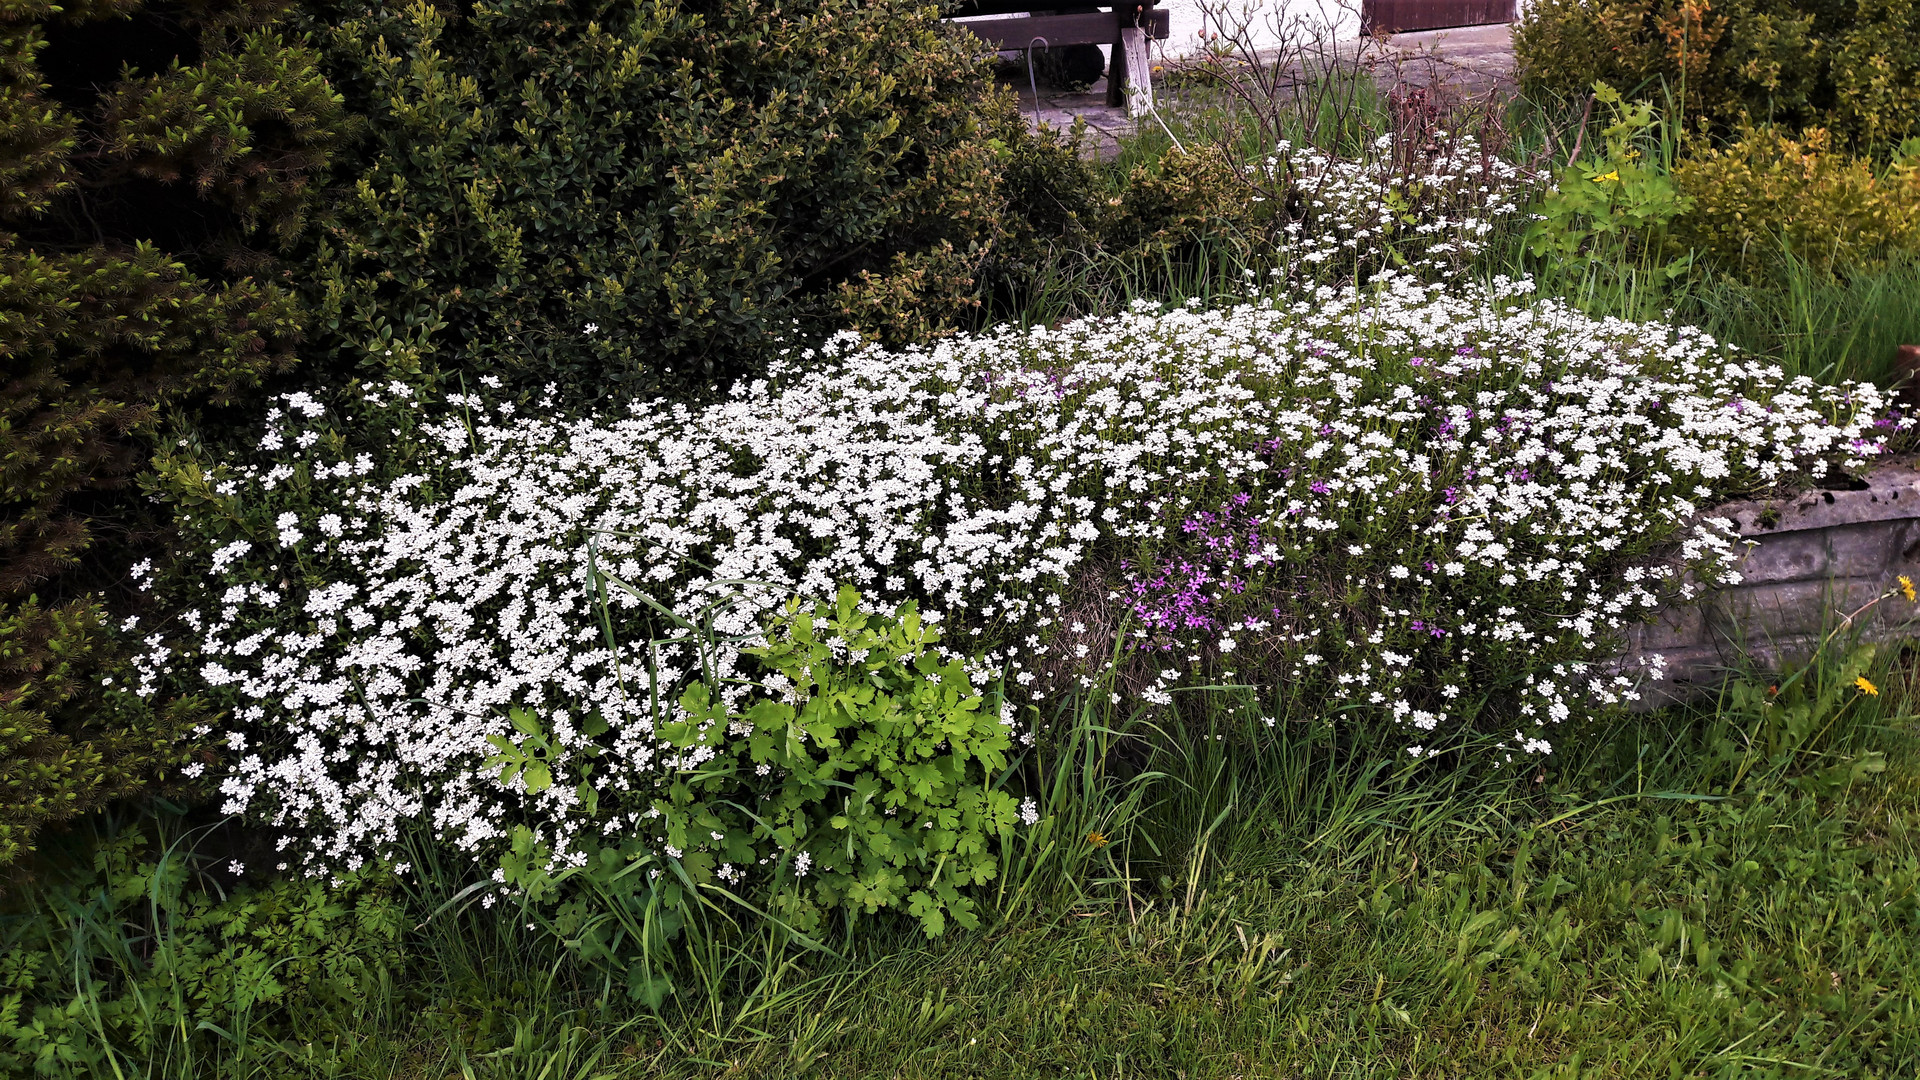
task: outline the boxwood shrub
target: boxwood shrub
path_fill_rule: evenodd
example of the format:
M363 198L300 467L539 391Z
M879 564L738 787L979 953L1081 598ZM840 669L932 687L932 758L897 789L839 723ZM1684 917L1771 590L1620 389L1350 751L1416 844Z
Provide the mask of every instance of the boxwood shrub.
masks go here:
M1660 97L1662 83L1684 107L1687 122L1704 119L1724 128L1743 118L1795 128L1818 124L1829 129L1842 146L1884 146L1920 132L1920 21L1920 4L1912 0L1727 0L1711 4L1693 0L1543 0L1530 6L1516 29L1515 44L1523 90L1535 98L1583 96L1596 80L1603 80L1635 96Z
M316 254L314 287L321 314L317 354L347 371L359 365L412 378L485 370L583 402L662 392L696 394L755 368L795 323L852 327L899 340L933 333L975 304L978 275L1000 228L1000 162L1024 127L1009 94L994 87L977 40L942 29L933 5L853 0L711 3L694 0L497 0L469 5L318 2L309 12L333 77L372 125L356 174L341 180L336 224Z

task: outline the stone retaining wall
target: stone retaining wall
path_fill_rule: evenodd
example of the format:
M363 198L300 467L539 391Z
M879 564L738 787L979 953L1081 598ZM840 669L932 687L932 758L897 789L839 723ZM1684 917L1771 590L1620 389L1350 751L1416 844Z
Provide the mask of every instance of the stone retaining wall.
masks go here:
M1654 622L1630 630L1628 658L1639 667L1649 653L1658 653L1667 659L1667 681L1646 687L1648 705L1691 696L1717 686L1743 655L1768 668L1804 659L1848 615L1892 587L1902 573L1920 581L1920 468L1908 460L1877 468L1862 490L1812 491L1788 500L1734 503L1712 512L1732 519L1749 546L1741 567L1742 584L1714 591L1696 606L1663 610ZM1908 632L1920 609L1897 596L1860 614L1856 627L1864 638L1881 639Z

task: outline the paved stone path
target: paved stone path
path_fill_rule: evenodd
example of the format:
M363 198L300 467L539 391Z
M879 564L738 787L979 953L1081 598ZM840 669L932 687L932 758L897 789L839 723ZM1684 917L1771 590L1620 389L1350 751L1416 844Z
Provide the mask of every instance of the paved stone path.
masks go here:
M1514 85L1515 64L1510 23L1391 35L1385 39L1389 47L1401 53L1404 74L1414 83L1436 76L1465 96L1481 96L1491 91L1509 89Z
M1406 82L1418 86L1440 81L1463 95L1478 96L1512 86L1514 74L1511 28L1508 24L1409 33L1343 42L1340 47L1344 56L1351 57L1356 53L1384 80L1391 80L1396 67ZM1041 83L1038 87L1038 109L1023 59L1002 66L1002 76L1017 92L1022 110L1034 121L1064 130L1078 118L1087 123L1095 150L1104 158L1116 155L1120 138L1134 130L1136 123L1154 124L1153 118L1129 119L1124 108L1105 105L1105 78L1083 93L1058 92ZM1179 65L1180 59L1165 59L1156 51L1156 102L1165 67Z

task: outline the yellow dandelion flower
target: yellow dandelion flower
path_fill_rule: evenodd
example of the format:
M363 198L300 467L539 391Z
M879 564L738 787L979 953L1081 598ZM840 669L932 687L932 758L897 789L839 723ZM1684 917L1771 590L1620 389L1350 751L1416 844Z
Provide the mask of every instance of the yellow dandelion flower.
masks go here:
M1863 693L1874 696L1879 696L1879 691L1875 685L1863 676L1855 679L1855 684Z
M1916 588L1911 578L1906 575L1900 575L1897 580L1902 593L1907 601L1916 602Z
M1087 839L1090 844L1095 847L1105 846L1108 842L1108 838L1102 833L1096 831L1088 834Z

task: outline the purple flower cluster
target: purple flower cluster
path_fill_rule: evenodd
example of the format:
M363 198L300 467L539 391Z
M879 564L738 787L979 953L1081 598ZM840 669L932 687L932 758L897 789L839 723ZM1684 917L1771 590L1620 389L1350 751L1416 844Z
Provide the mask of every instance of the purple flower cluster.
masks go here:
M1149 568L1137 568L1128 560L1119 565L1128 575L1124 592L1126 606L1148 637L1179 631L1217 631L1227 628L1219 607L1226 596L1244 594L1248 583L1243 569L1272 559L1269 541L1261 534L1262 520L1248 511L1252 496L1243 492L1230 497L1218 511L1208 511L1183 521L1180 530L1190 540L1189 554L1164 560Z

